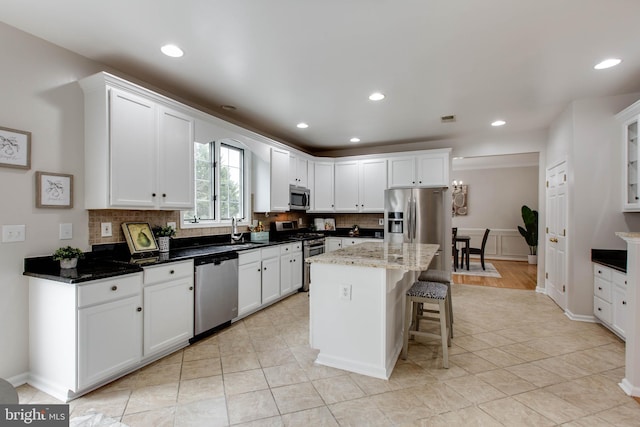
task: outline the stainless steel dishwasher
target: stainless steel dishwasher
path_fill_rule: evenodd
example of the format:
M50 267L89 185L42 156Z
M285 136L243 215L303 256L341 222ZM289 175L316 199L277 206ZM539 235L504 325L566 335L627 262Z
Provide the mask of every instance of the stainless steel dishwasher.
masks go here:
M222 254L218 254L195 258L195 285L194 336L192 342L204 337L223 326L230 324L231 320L238 316L238 252L229 252Z

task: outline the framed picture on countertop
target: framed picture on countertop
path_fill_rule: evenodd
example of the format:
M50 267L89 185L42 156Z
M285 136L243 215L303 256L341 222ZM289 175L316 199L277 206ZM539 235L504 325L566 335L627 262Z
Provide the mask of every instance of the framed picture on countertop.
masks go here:
M153 233L149 224L144 222L128 222L122 223L122 227L131 255L148 252L158 251L158 247Z

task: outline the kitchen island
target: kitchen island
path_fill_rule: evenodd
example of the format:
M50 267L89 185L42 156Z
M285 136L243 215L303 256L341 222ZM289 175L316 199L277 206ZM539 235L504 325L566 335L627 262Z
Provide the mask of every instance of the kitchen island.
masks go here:
M305 261L311 263L310 306L310 347L321 350L315 361L320 364L378 378L389 379L402 347L405 293L422 271L427 270L440 245L411 243L397 244L367 242L309 258Z

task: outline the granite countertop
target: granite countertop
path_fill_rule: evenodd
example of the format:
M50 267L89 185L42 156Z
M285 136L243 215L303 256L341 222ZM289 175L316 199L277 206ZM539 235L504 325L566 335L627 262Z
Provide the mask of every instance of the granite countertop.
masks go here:
M308 258L306 262L313 263L332 264L367 267L416 271L423 271L427 269L440 246L435 244L424 244L412 243L394 244L379 242L366 242Z
M592 262L600 264L614 269L622 272L626 273L627 267L627 250L595 249L591 249L591 258Z

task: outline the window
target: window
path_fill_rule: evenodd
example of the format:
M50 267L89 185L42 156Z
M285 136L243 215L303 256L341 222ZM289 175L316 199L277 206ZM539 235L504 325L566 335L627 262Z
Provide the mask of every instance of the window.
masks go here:
M195 143L194 149L195 191L195 210L183 211L183 226L214 226L218 224L228 225L232 217L241 218L248 218L249 214L246 210L248 189L245 185L246 179L246 165L245 150L235 145L230 140L225 142Z

